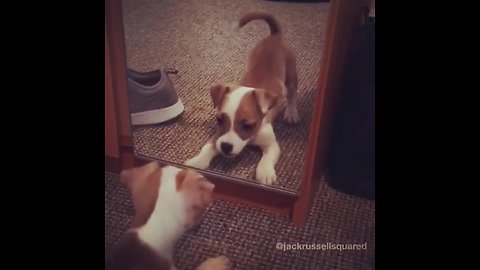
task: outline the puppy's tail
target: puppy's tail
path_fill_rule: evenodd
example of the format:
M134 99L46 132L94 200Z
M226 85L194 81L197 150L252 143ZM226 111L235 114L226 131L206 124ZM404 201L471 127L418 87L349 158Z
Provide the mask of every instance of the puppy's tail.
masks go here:
M281 33L281 29L277 20L270 14L266 12L262 11L252 11L242 16L239 22L239 27L242 27L248 23L253 20L263 20L267 22L269 26L271 34L272 35L279 34Z

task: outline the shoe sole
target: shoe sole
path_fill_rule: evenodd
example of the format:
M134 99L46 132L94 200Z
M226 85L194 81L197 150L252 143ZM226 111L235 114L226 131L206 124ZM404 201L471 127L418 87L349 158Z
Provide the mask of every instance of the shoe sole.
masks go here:
M174 118L181 114L184 110L184 105L179 99L174 105L164 108L160 109L141 112L131 114L131 125L143 125L156 124L160 123L165 122Z

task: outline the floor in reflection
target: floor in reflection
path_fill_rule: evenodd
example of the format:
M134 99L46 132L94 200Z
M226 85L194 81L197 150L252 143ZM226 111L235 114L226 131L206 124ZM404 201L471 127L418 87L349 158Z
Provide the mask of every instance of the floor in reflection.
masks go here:
M308 135L323 46L325 40L326 24L329 8L329 3L287 3L271 1L216 1L212 0L200 1L138 1L123 0L123 10L128 67L141 71L146 71L161 68L176 68L179 74L169 74L172 82L185 106L185 110L179 118L168 123L149 126L133 127L133 134L135 149L138 154L157 159L180 163L195 155L214 132L216 123L208 89L215 82L237 82L242 74L248 54L255 44L269 33L267 24L262 21L254 21L237 31L232 30L232 26L244 12L255 6L270 12L277 18L284 33L296 52L299 78L299 113L302 121L295 125L287 125L280 116L274 127L282 153L276 167L278 180L276 186L296 192L300 186L306 152L308 148ZM262 153L256 148L248 148L236 159L227 159L219 156L211 162L210 170L255 182L255 169Z

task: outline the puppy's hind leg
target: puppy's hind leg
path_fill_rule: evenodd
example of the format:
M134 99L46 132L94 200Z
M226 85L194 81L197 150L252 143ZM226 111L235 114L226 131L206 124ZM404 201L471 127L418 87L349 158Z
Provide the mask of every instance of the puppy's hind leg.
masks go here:
M286 82L285 80L287 104L285 109L284 118L288 123L295 123L299 122L299 118L297 106L298 106L298 90L297 92L298 84L298 79L296 67L296 62L295 57L291 56L287 58L286 73Z

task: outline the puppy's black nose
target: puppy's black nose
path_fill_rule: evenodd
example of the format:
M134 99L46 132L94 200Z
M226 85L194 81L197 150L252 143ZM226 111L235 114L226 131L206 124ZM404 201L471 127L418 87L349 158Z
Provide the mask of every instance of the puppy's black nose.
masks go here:
M221 144L221 148L222 152L226 154L230 154L233 148L233 145L229 143L222 142Z

